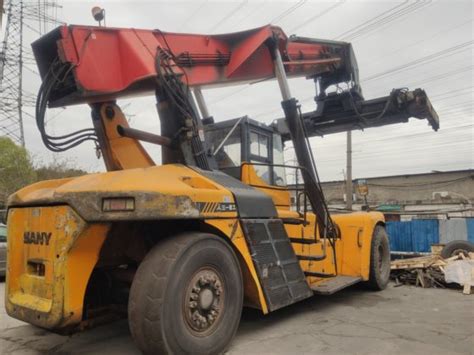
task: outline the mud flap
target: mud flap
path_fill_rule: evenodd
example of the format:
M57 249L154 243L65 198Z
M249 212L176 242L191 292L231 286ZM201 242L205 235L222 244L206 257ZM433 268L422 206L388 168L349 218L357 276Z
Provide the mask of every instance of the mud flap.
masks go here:
M269 311L273 311L288 305L312 296L313 292L309 287L281 220L277 219L242 219L241 222L247 243L265 295Z

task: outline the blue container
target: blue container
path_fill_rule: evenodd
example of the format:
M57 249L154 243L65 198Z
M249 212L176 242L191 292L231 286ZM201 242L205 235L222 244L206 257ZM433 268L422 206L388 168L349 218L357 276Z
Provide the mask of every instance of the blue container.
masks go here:
M430 252L431 245L439 243L439 225L437 219L431 219L423 220L415 220L404 222L386 222L387 232L389 236L391 251L412 252Z
M474 218L466 218L467 232L467 240L471 242L472 243L474 243Z
M386 228L389 238L391 251L398 251L409 252L413 251L413 245L411 235L411 222L386 222Z

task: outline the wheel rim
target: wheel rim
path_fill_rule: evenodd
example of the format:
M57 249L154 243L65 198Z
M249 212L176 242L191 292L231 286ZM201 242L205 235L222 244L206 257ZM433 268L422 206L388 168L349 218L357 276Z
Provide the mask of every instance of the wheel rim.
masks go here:
M206 336L214 332L218 324L222 317L225 297L223 279L218 271L211 267L205 267L197 271L193 276L188 284L183 304L183 312L187 327L193 333L198 336Z
M451 257L454 256L458 256L459 254L463 254L464 256L468 256L468 252L467 254L466 250L462 249L456 249L451 253Z

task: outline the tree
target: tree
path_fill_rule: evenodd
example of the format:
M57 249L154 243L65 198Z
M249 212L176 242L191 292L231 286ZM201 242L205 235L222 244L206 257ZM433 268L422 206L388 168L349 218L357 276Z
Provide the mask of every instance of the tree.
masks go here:
M37 181L74 177L84 175L88 172L78 169L72 168L70 162L63 160L57 160L49 164L41 166L35 169L37 178Z
M64 160L56 160L48 165L35 163L37 167L33 167L31 156L25 148L16 145L13 141L6 137L0 137L0 210L5 207L9 195L25 186L38 181L57 179L79 176L87 174L87 172L79 169L73 168L71 162Z
M9 195L23 187L36 181L36 175L29 154L26 149L17 145L10 139L6 137L0 137L0 208L4 207L7 199Z

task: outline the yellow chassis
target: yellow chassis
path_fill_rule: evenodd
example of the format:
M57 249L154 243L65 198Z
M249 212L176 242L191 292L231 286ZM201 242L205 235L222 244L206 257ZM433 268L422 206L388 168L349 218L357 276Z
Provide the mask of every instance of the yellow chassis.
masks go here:
M179 165L164 166L89 175L77 178L41 182L24 188L10 198L8 217L8 258L6 308L9 315L39 326L54 330L79 326L84 320L84 300L90 277L99 260L107 239L111 239L112 230L116 239L138 242L142 236L126 227L127 223L153 221L154 234L160 235L160 221L175 220L177 226L182 221L197 221L198 228L211 231L231 243L238 256L243 274L246 304L268 313L268 308L263 290L249 251L236 210L220 211L213 207L222 202L235 203L231 192L215 182L186 167ZM337 264L338 275L354 276L366 281L369 277L371 235L376 225L385 223L381 213L352 213L332 216L341 230L341 238L336 242ZM243 165L242 181L269 194L278 208L278 216L283 219L302 219L301 215L290 209L290 195L286 189L269 188L257 177L252 165ZM102 199L113 196L133 196L135 200L135 211L103 212ZM308 239L315 239L315 216L309 212L306 217L308 225L284 224L289 236ZM332 255L332 248L327 247L327 257L322 261L299 261L303 271L331 273L336 270ZM321 239L317 244L292 244L297 255L322 255L323 243ZM306 277L310 287L325 280L318 277ZM122 224L120 228L113 228L118 223Z

